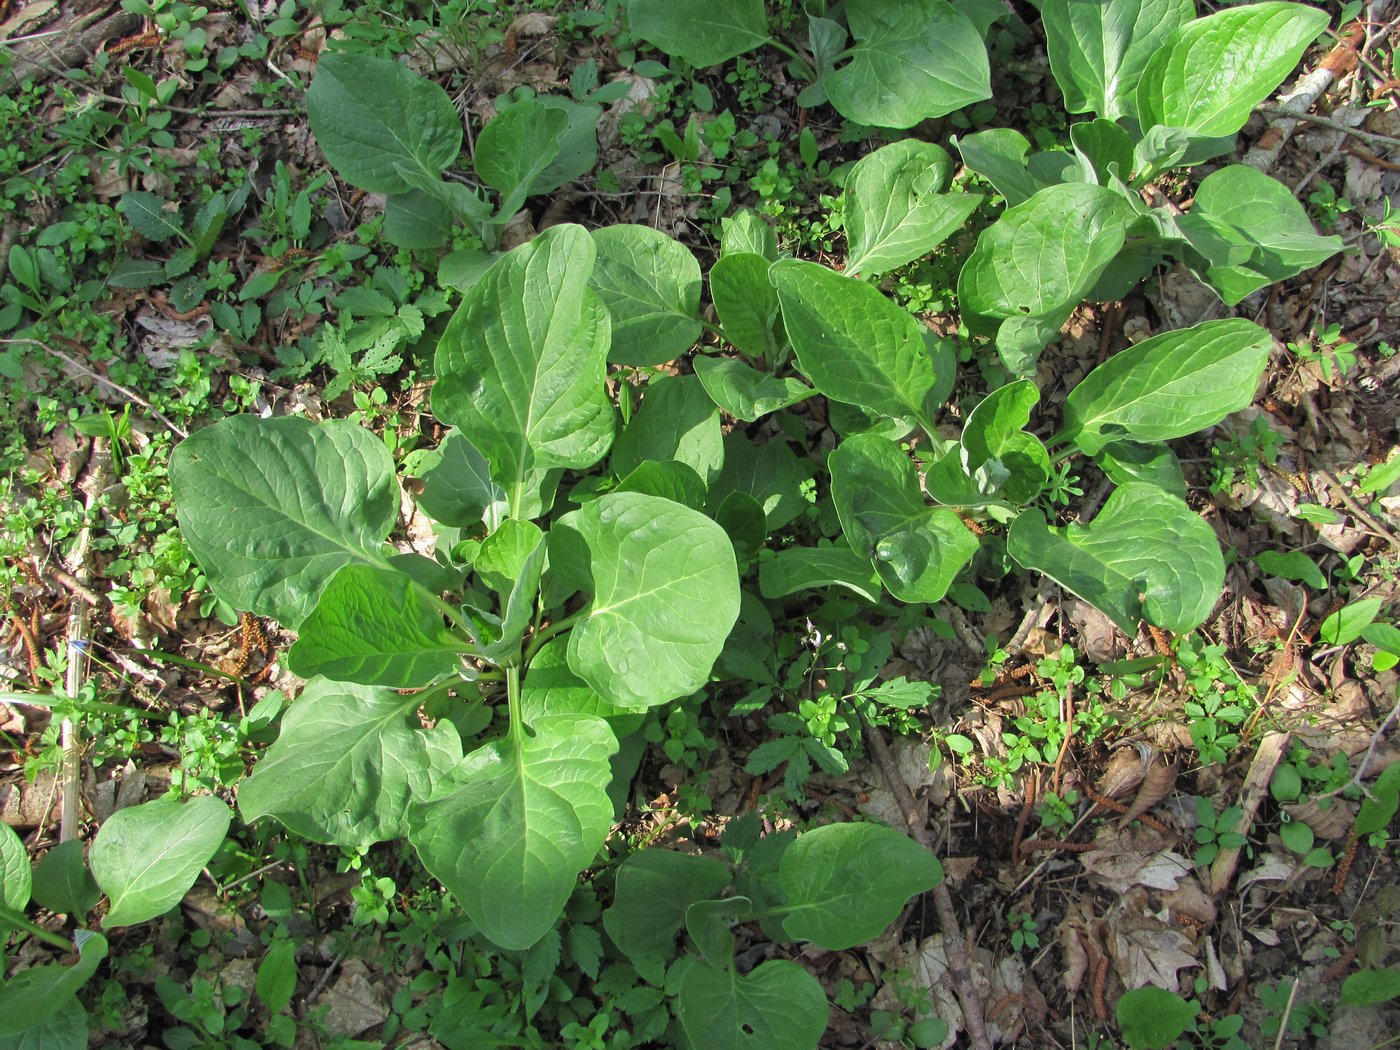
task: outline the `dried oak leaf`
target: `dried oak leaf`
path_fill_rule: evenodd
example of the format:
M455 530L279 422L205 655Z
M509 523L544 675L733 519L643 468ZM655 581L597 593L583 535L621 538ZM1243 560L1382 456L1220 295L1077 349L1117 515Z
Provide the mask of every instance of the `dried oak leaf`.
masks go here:
M1109 919L1106 941L1117 974L1128 989L1152 985L1170 990L1177 987L1177 970L1201 965L1192 950L1194 946L1183 931L1169 927L1150 915L1145 891L1137 890L1124 896Z

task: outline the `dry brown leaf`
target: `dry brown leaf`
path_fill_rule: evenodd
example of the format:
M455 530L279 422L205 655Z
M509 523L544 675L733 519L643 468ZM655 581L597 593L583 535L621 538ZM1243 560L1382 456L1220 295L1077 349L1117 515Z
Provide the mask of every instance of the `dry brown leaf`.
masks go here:
M989 1036L994 1043L1009 1042L1034 1032L1047 1016L1047 1002L1019 956L1009 956L998 960L992 972L991 987L985 1006L985 1019Z
M1109 921L1108 948L1118 975L1128 989L1152 985L1173 991L1178 985L1177 971L1200 965L1192 950L1193 946L1184 932L1167 926L1147 913L1145 895L1140 891L1123 898L1115 914Z
M1173 764L1167 764L1158 759L1151 764L1128 811L1119 821L1119 829L1125 828L1140 816L1151 810L1174 790L1177 777L1177 767Z
M1314 799L1301 803L1288 804L1283 807L1293 820L1303 821L1319 838L1335 841L1344 839L1349 835L1354 823L1355 814L1352 804L1340 799L1329 799L1331 804L1325 807Z
M1108 849L1089 851L1081 855L1081 863L1085 871L1095 883L1117 894L1126 894L1136 885L1162 890L1173 889L1191 870L1190 861L1173 851L1153 852Z
M1150 749L1142 749L1129 746L1117 748L1111 757L1096 787L1098 794L1111 798L1120 798L1136 788L1142 782L1151 759Z
M1217 917L1218 913L1215 903L1205 892L1198 880L1193 876L1188 875L1180 881L1175 888L1165 892L1161 896L1162 904L1167 908L1173 921L1183 918L1202 926L1213 924Z

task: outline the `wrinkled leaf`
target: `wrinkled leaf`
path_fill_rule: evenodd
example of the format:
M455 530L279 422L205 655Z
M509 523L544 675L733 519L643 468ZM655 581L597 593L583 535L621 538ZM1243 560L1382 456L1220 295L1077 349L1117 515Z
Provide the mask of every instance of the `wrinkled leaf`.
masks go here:
M723 439L719 412L697 378L692 376L664 376L651 380L644 389L642 405L614 445L611 461L613 472L624 477L645 460L674 460L691 467L707 485L719 474L723 464Z
M612 345L608 359L615 363L640 366L659 364L682 355L696 343L702 331L698 316L702 282L699 266L693 254L673 238L645 226L621 224L591 232L598 255L590 283L610 312L612 323Z
M725 412L743 421L752 422L763 416L800 402L814 395L816 391L791 376L780 378L756 370L734 359L706 357L697 357L693 363L696 375L712 401Z
M676 994L676 1014L692 1046L731 1050L814 1050L826 1028L829 1007L820 983L800 965L784 960L769 960L745 975L697 961L685 970Z
M1150 58L1176 28L1195 18L1193 0L1044 0L1042 15L1051 70L1065 98L1065 108L1072 113L1092 112L1111 119L1136 113L1135 95L1139 79Z
M630 0L628 18L633 33L669 54L679 56L698 68L720 63L761 45L769 39L766 16L762 0Z
M684 854L664 849L648 849L631 854L617 870L613 904L603 912L603 926L620 950L630 958L668 961L677 954L676 935L684 924L687 910L694 903L716 897L730 883L732 876L728 866L713 858Z

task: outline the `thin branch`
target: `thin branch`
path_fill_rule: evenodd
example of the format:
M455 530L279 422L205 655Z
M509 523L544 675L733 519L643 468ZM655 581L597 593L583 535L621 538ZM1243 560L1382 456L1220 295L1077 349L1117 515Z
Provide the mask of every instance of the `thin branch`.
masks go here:
M1297 114L1276 106L1265 105L1259 107L1260 111L1272 115L1281 115L1301 120L1340 132L1370 144L1400 149L1400 138L1368 132L1330 119L1310 114Z

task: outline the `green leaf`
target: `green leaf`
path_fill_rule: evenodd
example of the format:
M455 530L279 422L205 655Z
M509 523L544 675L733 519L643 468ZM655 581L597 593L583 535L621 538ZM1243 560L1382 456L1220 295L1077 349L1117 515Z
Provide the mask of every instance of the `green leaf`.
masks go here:
M453 429L448 433L432 456L425 460L421 475L423 488L418 500L419 506L436 521L446 525L467 528L482 522L494 529L506 511L505 492L491 479L490 466L485 458L460 431Z
M245 823L269 815L297 834L316 842L365 849L373 843L402 838L407 831L406 812L411 799L428 797L436 784L461 758L461 745L454 730L444 722L426 729L418 715L419 699L385 690L314 679L284 714L279 737L239 787L239 810Z
M227 805L217 797L197 796L184 802L167 798L116 811L101 827L91 847L90 862L93 875L110 902L103 928L131 925L158 917L179 904L225 839L232 815Z
M1260 571L1268 575L1304 582L1317 590L1325 590L1327 585L1326 577L1313 559L1301 551L1280 552L1268 550L1259 553L1255 560Z
M687 932L705 960L712 965L730 966L734 955L734 937L730 927L753 912L753 903L748 897L731 896L717 900L702 900L689 905L685 917Z
M395 246L410 249L435 249L448 242L455 230L457 219L452 210L432 194L416 189L404 193L391 195L385 201L383 233L386 239Z
M1351 1006L1369 1006L1387 1002L1400 996L1400 967L1387 967L1389 968L1363 970L1349 975L1343 983L1341 995L1341 1004Z
M1136 114L1135 93L1140 76L1152 55L1177 28L1195 18L1193 0L1044 0L1042 15L1051 70L1064 96L1066 110L1072 113L1093 112L1110 119Z
M764 598L775 599L802 591L831 586L843 587L871 603L879 602L883 593L883 584L869 557L853 551L847 544L827 546L786 548L759 563L760 592Z
M1191 211L1175 220L1205 264L1196 268L1228 305L1235 305L1252 292L1319 264L1342 249L1341 238L1317 236L1306 212L1287 185L1246 165L1230 165L1209 175L1199 185Z
M958 276L958 297L962 308L999 323L1011 318L1020 323L1044 320L1054 322L1050 333L1038 332L1034 339L1043 346L1098 280L1101 274L1123 247L1128 226L1136 216L1131 206L1115 191L1095 185L1072 183L1048 186L1023 203L1011 207L979 236L977 245Z
M32 869L26 848L16 832L6 823L0 826L0 902L13 911L22 913L30 901L32 889ZM4 929L4 924L0 922L0 929Z
M1198 136L1217 137L1233 135L1242 128L1254 107L1269 95L1296 66L1305 49L1329 23L1326 12L1295 3L1264 2L1221 10L1178 27L1146 63L1137 87L1138 118L1143 129L1155 125L1189 129Z
M500 193L503 200L497 214L507 219L516 212L532 192L535 183L556 159L560 150L560 140L568 128L569 120L566 114L535 99L528 99L516 103L489 121L478 135L474 157L477 174L482 180Z
M288 654L288 665L294 674L306 679L321 675L336 681L401 688L422 687L452 673L471 646L444 626L442 610L430 603L411 577L401 571L354 563L341 569L326 586L316 607L300 625L299 636Z
M32 878L32 893L34 902L52 912L79 917L84 916L101 899L101 891L91 874L85 861L83 842L72 838L49 849L34 867Z
M635 492L665 498L697 510L705 508L706 483L692 466L673 460L644 460L629 472L617 485L615 491Z
M850 547L872 559L884 584L896 598L908 602L933 602L941 599L956 576L977 550L978 542L952 509L930 506L924 502L914 462L894 442L875 434L862 434L847 439L829 456L832 498Z
M81 945L78 961L71 966L53 964L31 967L16 974L4 984L0 1002L0 1038L19 1036L43 1024L60 1011L82 1013L82 1006L74 1001L77 993L92 976L108 953L108 942L102 935L79 930Z
M271 1014L281 1013L290 1003L295 990L297 977L296 954L297 943L289 939L284 938L276 941L269 947L258 967L255 982L255 992Z
M20 1034L8 1037L0 1037L0 1046L5 1050L86 1050L89 1045L89 1019L85 1009L71 1009L52 1014Z
M437 380L430 397L435 414L443 421L456 425L491 465L492 479L505 490L512 517L523 517L532 471L552 467L585 468L599 461L613 440L614 412L605 390L606 357L610 330L608 312L588 285L595 252L590 236L577 225L559 225L503 256L466 294L439 342L435 362Z
M677 56L698 67L715 65L759 46L769 40L767 20L762 0L631 0L628 9L628 21L634 34L670 55Z
M697 357L693 363L696 376L713 402L730 415L747 422L752 422L763 416L800 402L815 395L816 391L791 376L780 378L753 369L739 361L727 358Z
M1046 485L1051 467L1044 444L1024 430L1039 399L1039 389L1026 379L998 388L981 401L968 417L960 442L927 471L925 486L932 498L949 505L980 506L995 502L1017 507L1032 500Z
M664 849L649 849L632 854L618 867L613 904L603 912L603 927L620 950L631 959L667 962L677 954L676 935L684 924L687 910L692 904L717 897L733 878L728 866L713 858L684 854Z
M1400 629L1393 624L1381 622L1376 622L1368 625L1362 630L1361 635L1366 641L1380 649L1392 654L1400 655Z
M765 513L767 531L771 532L781 528L801 515L810 505L803 496L803 489L812 477L811 462L799 459L784 440L770 440L757 445L737 430L726 435L724 469L709 489L709 507L713 512L731 492L742 492L754 497Z
M1126 991L1117 1004L1116 1015L1124 1039L1129 1046L1143 1050L1164 1050L1174 1045L1175 1040L1195 1024L1198 1006L1169 991L1150 985Z
M597 126L602 115L602 107L594 102L576 102L557 95L538 95L533 101L564 114L567 124L557 143L557 153L554 159L530 184L529 195L546 194L574 181L594 167L598 158Z
M1294 853L1306 854L1313 848L1315 839L1312 829L1306 824L1298 820L1293 820L1281 825L1279 829L1280 838L1284 846Z
M568 655L570 668L612 703L631 708L653 707L693 692L705 683L739 612L738 570L732 545L724 529L703 514L671 501L635 493L615 493L603 496L561 519L551 535L572 533L587 548L592 599L569 637Z
M1187 493L1187 485L1179 459L1169 446L1162 444L1148 444L1125 440L1115 440L1105 444L1094 453L1094 458L1106 475L1116 484L1127 484L1133 481L1141 481L1153 484L1167 492L1185 500Z
M184 238L178 211L167 210L165 201L146 191L129 191L122 196L119 209L140 235L154 242L161 243L173 237Z
M844 219L848 245L846 272L875 276L929 253L962 225L984 198L979 194L947 192L954 170L950 156L942 147L912 139L905 139L885 146L862 158L852 168L846 180Z
M117 288L146 288L165 283L166 279L163 265L158 261L154 260L126 258L119 262L108 271L107 280L109 286Z
M989 180L1011 208L1024 203L1047 184L1028 170L1026 157L1031 145L1024 135L1012 129L996 128L975 133L955 140L966 167Z
M778 878L786 899L783 928L794 939L811 941L828 950L839 951L876 938L895 919L909 898L930 889L943 880L943 870L933 854L904 834L883 825L867 823L830 824L801 834L783 856Z
M1371 834L1387 827L1400 807L1400 764L1392 764L1382 772L1371 789L1371 797L1363 800L1354 823L1354 830L1358 836Z
M1330 645L1346 645L1361 637L1363 630L1374 622L1382 606L1382 599L1373 597L1360 599L1349 603L1327 617L1318 629L1318 638Z
M597 229L591 234L598 254L590 284L610 312L612 323L612 347L608 354L610 362L638 366L659 364L681 356L697 342L702 330L698 317L702 282L699 266L691 252L673 238L646 226L623 224Z
M1070 136L1076 155L1092 170L1093 178L1087 181L1096 181L1101 185L1112 186L1114 177L1126 184L1132 175L1135 158L1133 139L1121 126L1106 118L1080 122L1070 126Z
M335 52L322 57L305 100L310 128L327 160L347 182L365 191L389 194L407 193L412 188L400 169L416 170L434 178L453 164L462 146L462 123L449 95L438 85L415 74L397 60L372 55Z
M644 388L642 405L615 443L611 460L612 471L619 476L625 476L645 460L674 460L691 467L707 485L719 474L723 465L723 438L719 412L697 378L691 376L664 376L653 379Z
M783 320L801 369L817 389L831 399L864 407L888 417L911 415L932 433L933 393L938 386L934 367L925 347L918 322L872 285L857 282L816 263L789 259L773 264L770 273L781 303Z
M379 549L398 515L399 494L392 460L382 440L352 421L330 421L315 426L301 417L260 418L234 415L193 434L172 453L170 473L182 535L207 575L212 592L234 608L273 618L294 630L310 612L330 579L342 566L356 561L382 565Z
M721 256L709 272L711 297L726 340L750 358L763 361L775 361L781 346L778 323L779 305L777 291L768 278L770 261L756 253L731 251Z
M1213 608L1223 588L1224 564L1213 529L1179 499L1148 483L1131 483L1114 490L1092 524L1050 528L1040 510L1025 510L1012 524L1007 539L1007 551L1023 568L1039 570L1099 609L1131 636L1142 618L1169 631L1184 632L1202 624Z
M741 209L731 215L721 219L721 258L733 254L756 254L771 263L778 259L778 248L776 232L770 223L750 209Z
M944 115L991 96L987 50L974 24L945 0L908 0L893 5L885 0L848 0L844 9L856 44L848 53L849 61L823 79L832 105L845 117L862 124L894 128L909 128L923 120Z
M1190 434L1212 425L1251 403L1260 376L1267 364L1274 340L1268 332L1247 320L1234 318L1207 322L1154 337L1124 349L1094 370L1069 393L1065 406L1065 427L1058 439L1071 441L1091 455L1121 436L1140 442L1163 441Z
M530 947L553 927L574 888L577 874L594 860L610 829L614 809L605 790L610 778L608 760L618 746L605 721L588 715L553 715L536 719L529 729L484 746L468 756L453 774L453 780L430 801L413 805L409 838L426 867L457 899L468 916L493 943L516 951Z
M686 968L677 990L675 1011L691 1046L719 1050L815 1050L827 1026L828 1006L821 984L801 966L785 960L769 960L745 974L696 961Z

